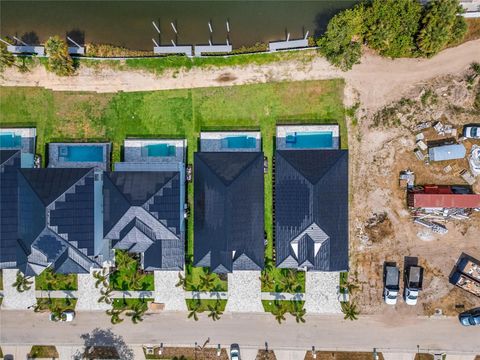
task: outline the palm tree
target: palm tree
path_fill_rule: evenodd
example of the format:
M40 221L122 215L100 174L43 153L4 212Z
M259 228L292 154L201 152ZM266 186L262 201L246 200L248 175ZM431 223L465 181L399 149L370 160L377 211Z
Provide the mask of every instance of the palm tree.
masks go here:
M39 312L48 308L49 306L49 299L43 298L38 298L36 303L33 308L34 312Z
M289 269L288 268L288 272L282 272L282 274L284 274L283 280L282 278L281 283L283 287L283 291L289 293L293 293L298 291L300 286L299 285L297 281L297 277L295 272L293 270Z
M46 284L47 288L47 290L52 291L57 280L55 275L52 269L51 268L47 268L43 273L44 280Z
M474 63L471 63L470 68L475 74L475 76L480 76L480 63L476 62L472 62Z
M205 270L205 271L204 275L200 276L201 286L205 291L209 291L213 288L215 280L215 275L212 274L209 270Z
M135 262L135 258L134 260L126 251L119 250L115 250L115 263L117 268L127 268Z
M304 323L306 322L304 318L306 311L302 303L298 301L294 301L294 309L291 313L291 315L295 317L296 322L299 323L301 322Z
M285 307L281 304L277 302L275 302L275 308L272 312L279 324L286 320L285 315L287 311Z
M101 296L98 300L98 303L104 302L107 304L111 304L113 300L112 301L111 293L113 292L113 288L109 287L100 290Z
M23 275L23 273L19 270L16 275L16 281L12 284L13 288L14 286L18 292L23 292L31 289L31 285L33 284L33 281L30 281L27 277Z
M143 276L137 271L136 271L130 276L129 281L129 288L136 290L144 290L142 289L145 285L146 286L143 282Z
M208 308L210 312L207 317L211 317L213 321L219 320L221 315L224 313L220 310L220 303L218 300L215 304L215 306L208 305Z
M341 306L342 311L344 314L344 319L355 320L357 320L359 312L354 302L343 302Z
M133 323L136 324L140 321L144 321L142 317L146 311L146 304L144 303L136 303L131 307L131 311L127 312L126 315L131 317Z
M101 283L103 287L108 287L109 285L107 280L108 278L107 270L108 269L104 268L100 271L96 271L93 273L93 277L96 279L95 286L97 289Z
M266 257L265 259L264 268L266 272L269 272L273 270L274 264L273 259Z
M186 276L183 276L181 272L178 273L179 280L175 286L177 287L181 287L184 289L182 290L187 290L188 286L188 281Z
M269 272L265 271L264 270L261 274L260 280L264 287L271 288L272 288L275 286L275 282L273 277Z
M4 70L5 68L13 66L15 63L15 59L14 55L7 50L7 46L5 44L1 43L0 44L0 72Z
M115 325L116 324L123 322L124 319L123 319L119 316L123 313L124 309L115 309L115 308L106 311L107 315L111 316L111 323Z
M48 69L56 74L60 76L67 76L72 75L75 71L73 61L68 52L68 46L64 40L57 36L52 36L46 41L45 45L45 49L48 55Z
M201 305L199 300L198 300L191 306L190 311L188 315L188 318L192 318L192 316L195 321L198 321L198 310L200 309L200 305Z

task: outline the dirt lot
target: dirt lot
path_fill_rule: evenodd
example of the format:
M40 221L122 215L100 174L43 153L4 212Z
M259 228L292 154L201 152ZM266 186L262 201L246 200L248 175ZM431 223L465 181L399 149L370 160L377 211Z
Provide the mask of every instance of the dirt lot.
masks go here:
M405 190L400 188L398 179L400 171L407 168L415 172L417 184L467 184L457 173L463 168L468 168L467 159L426 164L414 156L416 130L412 130L416 124L426 121L448 123L457 128L460 135L463 124L480 121L480 112L473 108L474 98L480 87L479 78L470 84L465 80L470 71L465 68L465 72L435 79L419 84L403 95L402 99L371 115L371 109L360 107L356 120L351 122L349 132L352 189L351 200L351 276L358 279L360 287L355 296L363 314L382 313L389 317L395 311L408 315L434 314L436 309L441 309L443 314L454 315L466 308L480 305L480 299L449 284L448 277L462 251L480 259L480 213L475 213L467 220L447 223L448 233L444 235L436 234L414 223L407 208ZM382 302L382 270L384 261L395 261L402 271L405 256L418 257L419 263L425 267L424 290L421 294L417 306L408 306L400 299L394 309ZM434 129L425 131L427 138L436 139ZM442 169L449 164L454 169L447 175ZM480 176L473 188L480 193ZM464 141L468 151L474 142Z
M373 359L372 352L316 352L316 357L314 359L311 351L308 351L305 356L304 360L369 360ZM383 353L378 353L378 360L384 360Z

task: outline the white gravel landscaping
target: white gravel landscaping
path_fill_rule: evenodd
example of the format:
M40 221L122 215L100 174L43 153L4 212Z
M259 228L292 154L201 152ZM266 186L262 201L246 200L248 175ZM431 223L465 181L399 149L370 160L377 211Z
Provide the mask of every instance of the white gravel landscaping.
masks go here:
M185 293L182 287L176 287L175 284L177 284L179 279L177 271L154 271L154 285L155 289L154 294L154 301L157 303L161 303L165 304L164 311L187 311L187 308L185 298ZM183 277L185 272L181 272Z
M32 282L30 290L22 292L18 292L15 287L11 286L16 282L17 269L3 269L3 292L4 298L1 307L5 309L24 310L33 305L36 304L35 289L35 281L34 277L28 278Z
M340 274L339 272L324 272L306 271L306 281L305 308L307 313L328 314L334 314L341 313L341 305L338 299L338 295Z
M103 285L100 285L98 289L95 286L96 279L92 275L94 271L98 271L98 269L92 269L91 274L78 274L78 283L77 300L76 311L103 311L107 310L111 308L111 306L103 302L99 304L98 300L101 295L100 291Z
M225 311L230 312L264 312L264 311L261 301L261 290L260 271L234 271L228 274L228 300Z

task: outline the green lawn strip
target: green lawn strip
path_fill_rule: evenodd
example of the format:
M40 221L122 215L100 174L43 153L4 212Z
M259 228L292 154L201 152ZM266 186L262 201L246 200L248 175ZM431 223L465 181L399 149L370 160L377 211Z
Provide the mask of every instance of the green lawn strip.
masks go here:
M112 306L115 309L130 309L134 308L137 304L140 304L146 310L148 306L148 302L152 302L154 298L123 298L121 299L113 299Z
M262 283L261 292L275 292L298 293L305 293L305 271L296 271L296 277L297 281L298 291L285 291L283 288L282 281L284 277L282 273L282 269L274 267L269 273L273 278L274 282L273 286L266 286L271 284Z
M278 301L271 300L262 300L262 304L264 308L264 311L267 312L273 313L276 309L277 308L277 304L282 306L286 309L288 313L296 311L295 310L295 305L300 306L300 308L304 306L304 301L299 301L277 300Z
M219 300L211 299L213 300L207 299L209 300L199 299L201 300L195 299L186 299L187 307L189 311L193 309L198 302L200 303L200 306L197 312L208 312L209 310L208 306L210 306L215 307L218 302L219 309L221 312L225 311L226 303L227 305L227 300Z
M0 268L0 290L3 290L3 272Z
M345 288L348 283L348 272L340 272L340 276L339 287L341 293L344 293L346 288Z
M57 350L55 346L43 345L36 345L32 346L31 350L28 356L30 358L59 358L59 355Z
M154 291L154 275L150 273L141 273L140 267L138 261L129 254L123 252L124 256L128 257L131 261L125 267L117 262L116 266L116 270L109 275L110 284L114 290L127 291ZM131 281L135 273L138 273L139 279L136 287L132 287ZM116 254L118 255L119 250L116 250Z
M52 312L56 311L61 312L67 310L74 310L76 306L77 299L73 298L37 298L37 304L38 308L37 311L46 311L48 310Z
M55 272L49 268L48 268L39 275L35 277L35 289L38 290L52 291L57 290L78 290L78 283L76 274L60 274Z

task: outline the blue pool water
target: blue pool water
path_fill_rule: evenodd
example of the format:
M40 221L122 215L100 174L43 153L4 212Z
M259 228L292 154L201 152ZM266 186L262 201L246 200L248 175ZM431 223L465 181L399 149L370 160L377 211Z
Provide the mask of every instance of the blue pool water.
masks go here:
M21 136L18 136L13 133L1 133L0 136L0 148L20 148L21 146Z
M333 133L330 131L325 131L323 132L299 132L291 134L287 134L286 141L287 147L300 148L304 149L327 148L333 148Z
M103 162L103 147L94 145L90 146L88 144L84 146L59 146L59 157L65 161L70 162Z
M150 145L147 145L147 152L148 156L155 157L175 156L176 154L176 147L172 145L164 144L154 144Z
M229 148L237 148L241 149L246 148L255 148L256 146L256 140L254 137L242 136L232 136L226 138L226 147Z

